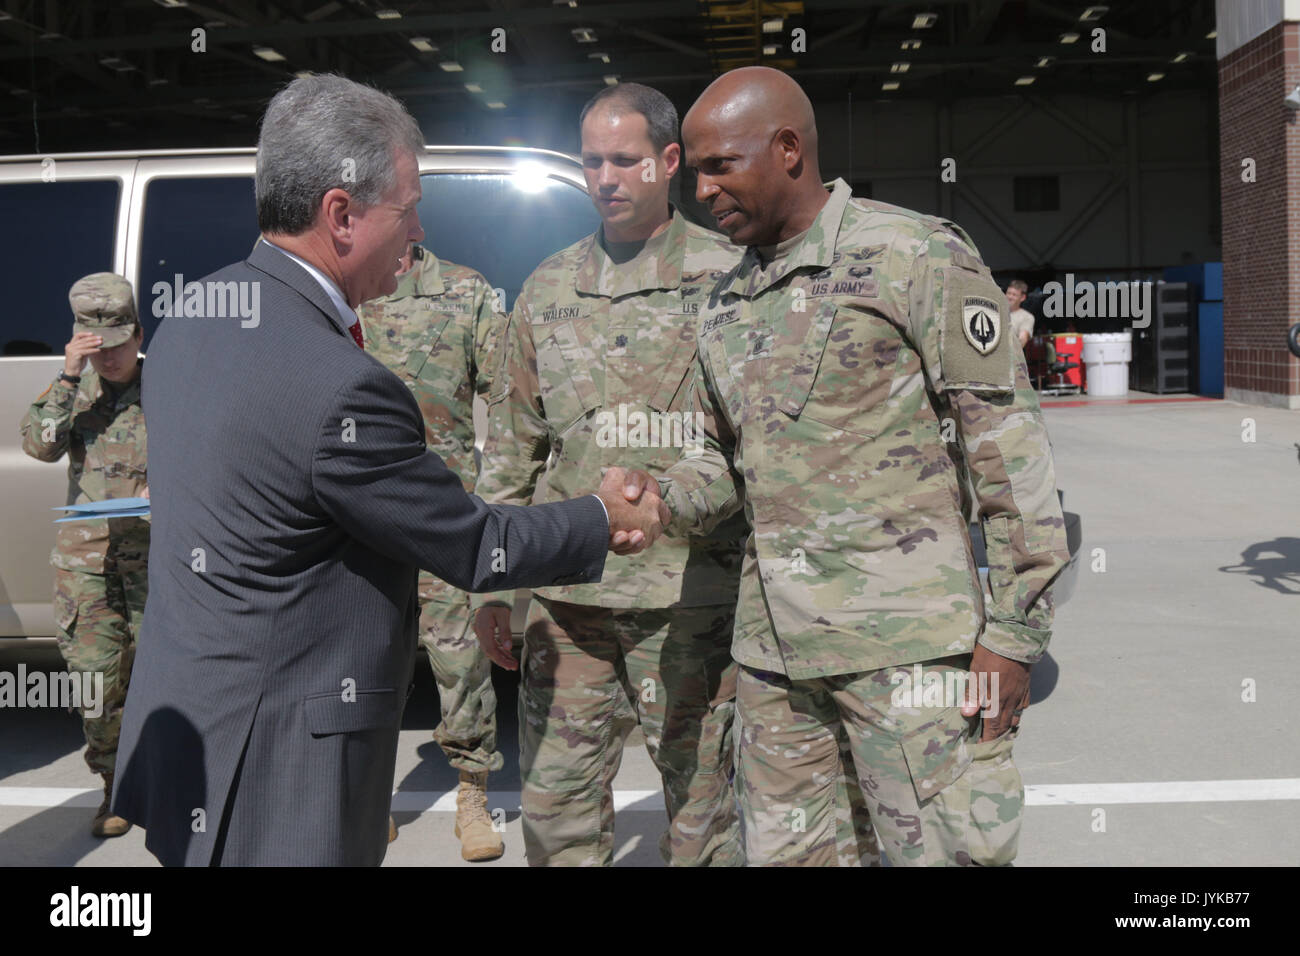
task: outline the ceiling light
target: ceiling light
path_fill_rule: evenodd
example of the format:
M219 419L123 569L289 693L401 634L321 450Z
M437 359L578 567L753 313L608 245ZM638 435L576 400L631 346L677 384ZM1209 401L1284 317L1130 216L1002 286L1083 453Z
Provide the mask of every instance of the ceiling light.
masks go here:
M762 52L764 56L774 56L777 54L779 47L774 44L770 45L766 45L762 47Z
M937 20L937 14L930 13L915 14L912 24L912 29L925 29L933 27Z
M1021 76L1014 81L1015 85L1020 86L1025 86L1032 85L1035 81L1035 76Z
M488 108L493 109L502 109L506 108L506 104L501 101L490 101L485 104Z
M1153 72L1147 75L1147 80L1150 82L1156 82L1164 78L1165 74L1161 72Z
M589 43L598 41L594 30L588 27L579 27L571 30L571 34L576 41L582 43Z
M610 61L609 54L602 52L594 52L588 54L588 59L599 60L603 63L608 64Z
M900 89L900 83L897 81L886 81L882 83L882 91L890 91Z
M307 79L311 78L314 74L308 70L301 70L299 71L295 71L294 75L298 78L303 79Z
M154 0L155 3L160 6L166 8L178 8L187 6L187 0Z
M389 8L385 8L383 9L377 10L375 14L378 19L385 20L401 19L402 15L399 11Z
M922 44L921 39L906 39L901 42L901 49L905 51L910 50L915 50L920 48Z
M1104 5L1088 6L1080 16L1078 20L1086 22L1099 20L1110 8Z
M257 56L268 62L275 62L284 61L286 58L272 47L253 47L252 52Z
M762 24L761 32L765 34L781 33L784 23L783 19L779 18L765 20Z
M1213 39L1217 38L1217 30L1210 30L1206 35L1206 39Z
M1172 63L1180 63L1190 58L1191 53L1185 52L1180 52L1172 59Z
M895 74L904 73L908 71L910 67L910 63L906 62L895 62L891 64L890 72Z
M1035 67L1041 68L1045 68L1049 66L1054 62L1056 58L1051 56L1043 56L1038 59Z
M464 84L464 88L469 92L474 93L482 93L483 89L479 84L471 82Z
M459 72L463 71L463 67L455 60L440 61L439 66L443 71L450 72Z
M1061 33L1058 41L1062 44L1071 44L1077 42L1080 34L1072 32Z
M127 72L135 69L134 66L118 57L113 57L104 57L99 60L100 65L117 72Z
M576 8L578 5L577 0L552 0L552 5L557 6L567 6L571 8Z
M619 80L619 76L610 74L604 76L604 83L608 86L614 86L618 84Z
M427 53L434 52L439 48L426 37L412 37L409 41L412 46L419 51Z

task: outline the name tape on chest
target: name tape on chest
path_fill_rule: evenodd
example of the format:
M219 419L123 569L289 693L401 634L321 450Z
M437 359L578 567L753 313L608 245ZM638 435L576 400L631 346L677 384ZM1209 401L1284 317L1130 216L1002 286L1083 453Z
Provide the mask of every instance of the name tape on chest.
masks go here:
M582 307L577 305L567 306L552 305L541 312L539 321L545 323L578 318Z
M740 314L739 307L734 306L728 309L717 311L706 316L701 323L700 333L705 334L715 329L738 321Z

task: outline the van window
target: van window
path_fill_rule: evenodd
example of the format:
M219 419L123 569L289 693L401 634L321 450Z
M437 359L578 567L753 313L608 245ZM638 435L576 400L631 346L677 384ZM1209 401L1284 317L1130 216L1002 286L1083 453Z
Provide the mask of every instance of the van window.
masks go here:
M113 270L116 211L121 184L116 180L55 180L51 182L0 184L0 208L4 209L8 227L0 232L0 258L8 278L3 320L0 324L0 355L61 354L72 333L72 317L67 291L82 275Z
M600 221L586 193L572 184L554 179L521 180L509 174L474 174L428 173L421 178L423 196L419 206L420 223L427 235L422 244L440 258L480 271L493 287L504 289L507 309L511 308L524 280L544 259L596 230Z
M165 282L170 289L179 273L185 282L194 281L248 256L258 238L254 185L252 176L197 178L157 178L150 181L145 191L140 261L140 283L136 293L145 331L145 348L162 319L154 316L154 283Z

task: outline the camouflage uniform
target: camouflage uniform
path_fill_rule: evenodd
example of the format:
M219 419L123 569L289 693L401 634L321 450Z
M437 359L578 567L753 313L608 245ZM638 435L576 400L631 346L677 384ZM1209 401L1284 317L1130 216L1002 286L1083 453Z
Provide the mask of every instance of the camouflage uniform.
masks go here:
M731 784L735 665L729 654L744 517L736 514L725 526L693 538L658 544L639 556L608 556L602 583L548 588L535 592L525 634L520 694L520 718L523 827L529 864L608 865L613 856L613 780L627 733L638 720L662 780L670 826L660 841L660 853L672 865L735 865L741 861L736 810ZM696 342L695 318L706 289L739 260L740 250L673 213L669 226L622 265L610 259L596 233L544 261L523 285L502 348L503 366L489 405L489 426L478 493L491 502L556 501L595 489L609 466L662 469L677 459L694 438L693 420L684 420ZM491 595L474 595L475 607L492 602ZM537 480L545 471L546 492L537 494Z
M147 565L150 526L147 517L82 520L58 524L51 563L55 569L54 607L60 652L71 673L104 674L103 709L97 717L83 713L87 764L94 773L113 774L122 714L147 592ZM57 379L30 408L21 426L23 451L40 461L53 462L68 454L69 505L141 496L147 487L145 422L140 397L140 376L124 387L102 382L88 364L78 386ZM106 273L86 277L74 285L70 298L77 317L75 331L102 334L104 349L124 343L132 335L135 312L128 283L118 275ZM121 325L128 308L132 324Z
M732 652L743 667L738 681L739 785L748 860L761 863L825 863L834 859L830 805L839 731L847 735L869 813L891 864L1000 863L1014 858L1023 801L1022 783L1010 755L1013 735L978 743L979 720L962 717L959 706L895 704L899 667L917 662L938 675L964 670L976 641L1002 656L1032 664L1046 650L1052 614L1049 585L1068 559L1048 438L1023 360L1007 325L1006 300L960 228L882 203L854 199L839 179L809 231L778 246L766 264L753 247L701 308L699 356L693 399L706 416L705 452L670 468L664 488L675 535L707 526L743 506L750 524ZM970 483L987 542L992 600L986 604L965 526Z
M410 270L403 274L393 295L363 304L359 309L365 349L408 383L424 417L427 443L461 479L467 491L473 492L477 474L473 412L474 395L487 393L491 353L506 318L488 281L475 270L440 260L419 246ZM453 768L474 773L496 771L504 765L497 743L496 706L490 664L472 631L468 595L422 570L417 581L420 605L420 642L428 656L439 691L441 720L433 735Z

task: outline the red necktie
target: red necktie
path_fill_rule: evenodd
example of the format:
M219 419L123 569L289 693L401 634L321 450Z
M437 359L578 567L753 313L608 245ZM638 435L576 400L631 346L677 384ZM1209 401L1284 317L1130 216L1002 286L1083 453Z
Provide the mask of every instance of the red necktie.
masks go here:
M364 350L364 345L360 320L349 326L349 330L358 347Z

